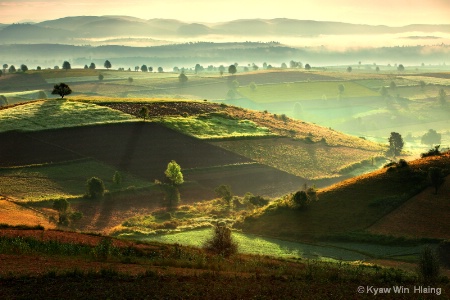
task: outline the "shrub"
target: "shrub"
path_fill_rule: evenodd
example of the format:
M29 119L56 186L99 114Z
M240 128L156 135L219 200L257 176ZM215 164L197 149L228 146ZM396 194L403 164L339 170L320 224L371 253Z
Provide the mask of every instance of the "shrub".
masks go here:
M93 178L88 179L87 184L87 196L91 198L102 198L105 192L105 187L103 182L100 178L96 177L91 177Z
M216 195L219 197L220 197L230 206L233 195L231 189L229 185L219 185L215 190Z
M237 253L238 249L238 245L232 238L231 233L231 229L224 225L217 223L214 228L213 237L209 240L207 240L204 246L205 249L212 252L225 257L229 257L229 256Z
M422 251L419 258L418 267L418 272L420 277L426 282L431 282L435 281L438 277L440 272L439 260L437 255L435 251L431 247L427 246Z
M438 156L442 154L439 149L440 147L440 145L436 145L434 149L431 149L427 151L429 152L421 153L421 156L422 158L427 157L434 156Z
M112 180L114 184L119 185L122 183L122 176L120 172L119 171L115 171L114 175L113 176Z
M310 201L310 200L306 192L304 191L297 191L292 197L292 201L295 207L299 209L304 209L309 205Z

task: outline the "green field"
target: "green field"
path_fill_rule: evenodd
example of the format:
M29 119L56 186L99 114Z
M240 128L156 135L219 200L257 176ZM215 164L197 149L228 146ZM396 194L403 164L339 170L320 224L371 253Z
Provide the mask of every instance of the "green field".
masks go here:
M268 128L262 127L249 120L240 120L208 115L206 116L174 117L166 117L159 119L159 122L170 128L195 137L203 139L228 138L258 136L268 136L273 135Z
M357 252L342 249L285 241L248 234L234 232L233 237L239 245L239 251L243 253L281 257L290 258L300 258L321 259L325 260L329 259L354 261L355 260L362 260L367 257ZM139 240L146 241L153 241L172 244L177 243L183 245L201 247L206 240L212 235L212 229L208 228L179 233L163 235L150 235L146 237L138 237Z
M58 128L110 123L133 121L137 120L135 117L109 108L87 103L64 100L46 100L18 106L8 109L0 111L0 132L12 130L34 131L48 129L54 129Z
M79 160L65 163L40 165L16 168L0 168L0 177L3 183L0 186L0 194L7 195L19 200L30 201L39 201L52 199L56 199L62 197L66 198L79 197L86 193L86 180L94 176L101 178L104 182L106 189L112 191L124 189L131 185L137 188L146 187L152 185L151 183L141 180L129 174L122 174L123 180L121 185L117 186L111 181L116 169L110 166L93 160Z
M372 97L379 96L379 93L353 82L337 82L303 82L276 84L258 85L254 91L248 86L238 88L238 92L244 97L249 99L257 103L289 102L305 100L328 99L339 99L339 91L338 87L340 84L344 84L345 89L341 96L343 98Z

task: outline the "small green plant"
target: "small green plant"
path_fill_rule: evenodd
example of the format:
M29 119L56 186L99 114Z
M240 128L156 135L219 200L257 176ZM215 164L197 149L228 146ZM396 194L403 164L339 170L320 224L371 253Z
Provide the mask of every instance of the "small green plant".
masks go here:
M102 198L105 192L105 187L103 182L100 178L96 177L91 177L91 178L87 180L87 196L91 198Z
M231 205L231 201L233 197L233 194L229 185L219 185L215 190L215 192L217 196L222 198L228 205L229 206Z

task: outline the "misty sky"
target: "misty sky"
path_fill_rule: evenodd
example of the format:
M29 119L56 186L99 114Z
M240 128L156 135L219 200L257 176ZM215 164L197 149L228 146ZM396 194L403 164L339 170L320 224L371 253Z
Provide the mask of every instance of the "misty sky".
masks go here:
M237 19L246 19L261 18L265 19L278 18L288 18L308 20L337 21L361 24L400 26L410 24L450 24L450 0L338 0L276 0L219 0L122 0L0 0L0 24L29 21L38 21L61 18L67 16L90 15L127 15L145 19L162 18L168 18L191 22L212 22L227 21Z

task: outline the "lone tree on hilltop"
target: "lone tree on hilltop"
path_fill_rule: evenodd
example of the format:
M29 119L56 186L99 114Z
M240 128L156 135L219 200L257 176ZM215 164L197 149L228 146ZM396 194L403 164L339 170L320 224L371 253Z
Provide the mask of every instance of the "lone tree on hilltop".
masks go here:
M96 69L96 67L95 63L92 62L89 67L89 69Z
M310 64L306 63L308 64L305 64L305 68L304 66L305 70L310 70L311 68Z
M56 84L53 89L52 94L56 95L60 95L62 100L63 98L65 98L63 97L72 93L72 91L68 85L64 83L59 83L61 84Z
M441 142L441 134L437 133L435 130L431 129L429 129L429 131L422 136L421 141L422 144L433 146L433 144L440 144Z
M24 72L28 71L28 67L24 64L22 64L21 67L20 66L22 72Z
M109 60L106 60L104 63L104 67L107 69L111 68L112 66Z
M71 69L71 66L69 62L68 61L64 61L62 67L62 69L67 70Z
M403 148L404 144L403 138L402 137L399 133L395 132L391 132L391 134L388 140L389 142L389 148L390 152L394 157L400 154Z

